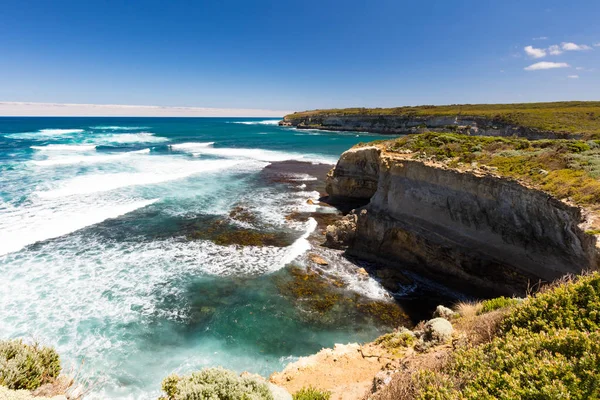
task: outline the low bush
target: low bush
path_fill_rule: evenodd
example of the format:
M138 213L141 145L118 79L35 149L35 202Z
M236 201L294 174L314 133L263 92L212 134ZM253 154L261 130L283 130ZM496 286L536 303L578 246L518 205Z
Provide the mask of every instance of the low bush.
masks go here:
M570 329L585 332L592 332L600 330L600 272L580 277L571 282L559 284L534 296L530 297L505 318L501 326L503 331L507 332L515 328L524 328L533 332L550 332L556 329Z
M387 349L394 349L403 348L411 346L416 342L416 338L412 332L407 330L402 330L400 331L386 334L381 336L375 340L375 344L380 345Z
M486 313L500 309L510 307L520 303L520 299L513 298L509 298L502 296L500 297L487 300L481 302L481 307L478 311L478 315Z
M331 392L324 391L311 387L301 389L293 395L293 400L329 400L331 396Z
M273 396L267 384L251 377L241 377L232 371L221 368L208 368L185 376L171 375L164 379L162 385L162 389L166 395L160 398L167 400L273 400Z
M504 307L504 311L492 311L473 318L474 324L481 318L496 315L502 318L492 340L475 346L466 345L450 351L448 361L439 368L417 370L394 381L377 399L389 399L389 393L406 393L406 399L434 399L438 400L489 399L600 399L600 272L589 275L566 279L545 289L515 305L510 298L492 299L485 308L492 310Z
M458 399L589 399L600 397L600 332L589 333L565 329L549 333L537 333L519 329L504 337L495 339L492 343L457 353L451 366L445 371L446 379L426 379L419 398ZM455 386L449 385L447 376L454 382ZM446 384L439 385L440 380ZM433 387L431 382L437 382Z
M55 350L52 348L35 345L28 345L19 340L10 340L6 341L0 341L0 385L13 389L19 389L34 390L43 384L50 382L58 377L61 369L59 357Z

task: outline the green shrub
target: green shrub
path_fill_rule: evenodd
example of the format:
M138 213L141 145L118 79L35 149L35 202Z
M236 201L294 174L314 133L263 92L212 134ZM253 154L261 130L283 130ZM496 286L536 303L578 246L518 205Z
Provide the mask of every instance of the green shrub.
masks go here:
M396 349L401 348L408 347L414 344L416 340L415 336L411 332L407 330L402 331L390 333L383 335L376 339L374 343L383 347L387 349Z
M534 332L549 331L566 328L586 332L598 331L600 327L600 273L595 273L590 275L580 277L572 282L558 285L553 288L528 299L505 318L501 326L503 332L508 332L514 328L524 328Z
M448 374L464 384L458 387L461 393L447 398L486 399L590 399L600 397L600 332L589 333L566 329L555 331L549 334L544 332L538 333L517 329L505 337L495 339L492 343L457 354L454 363Z
M241 377L232 371L221 368L207 368L187 376L171 375L164 379L162 385L162 390L168 395L161 399L176 400L273 400L273 396L267 384L251 377Z
M483 301L480 308L477 313L479 315L489 312L497 310L502 308L506 308L520 303L522 300L514 298L509 298L502 296L500 297L491 299Z
M10 340L6 341L0 341L0 385L8 387L10 389L19 389L34 390L43 384L47 383L58 377L61 369L59 357L55 350L51 348L25 344L20 340Z
M331 396L331 393L326 391L322 391L318 389L311 387L301 389L293 395L293 400L329 400Z

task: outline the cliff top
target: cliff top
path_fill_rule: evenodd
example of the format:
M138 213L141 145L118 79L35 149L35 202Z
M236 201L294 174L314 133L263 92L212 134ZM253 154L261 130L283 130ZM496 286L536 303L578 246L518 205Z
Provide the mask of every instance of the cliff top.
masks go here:
M600 134L600 102L586 101L573 101L569 102L533 103L509 104L474 104L435 106L430 105L389 108L357 108L313 110L293 113L283 117L287 121L291 121L310 117L331 116L369 116L400 117L423 116L452 116L459 115L484 118L503 123L544 131L548 131L593 134Z
M596 209L600 204L600 140L530 140L519 138L472 136L450 133L429 133L410 135L390 140L375 141L367 144L378 146L387 153L406 158L440 163L447 167L462 170L477 170L515 179L545 191L557 198Z

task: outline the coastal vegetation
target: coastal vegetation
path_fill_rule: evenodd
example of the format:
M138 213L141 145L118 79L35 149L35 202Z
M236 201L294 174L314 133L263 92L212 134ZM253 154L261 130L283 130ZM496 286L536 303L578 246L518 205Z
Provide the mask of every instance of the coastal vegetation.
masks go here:
M501 300L494 301L495 306L503 304L501 308L477 315L460 315L454 322L462 334L456 335L454 347L445 349L443 361L405 373L398 373L387 387L369 398L380 400L403 398L415 399L591 399L600 396L600 283L600 272L584 276L567 278L543 289L537 294L529 297L520 302ZM465 339L465 335L481 329L483 324L491 334L487 340L480 335L476 341Z
M174 374L169 376L163 380L162 389L166 396L161 397L162 400L273 400L273 395L265 382L252 376L239 376L235 372L221 368L207 368L202 370L185 376L181 376Z
M59 375L61 370L61 366L58 354L53 348L41 346L37 344L30 345L26 344L21 340L8 340L4 341L0 341L0 385L12 389L16 389L34 390L45 384L54 381Z
M303 388L294 394L292 397L293 400L328 400L332 397L330 392L320 390L313 387L306 387L308 388Z
M388 152L408 155L415 159L444 162L450 168L465 169L481 168L504 177L513 178L548 192L559 199L570 199L581 205L594 205L600 202L600 140L573 140L559 139L529 140L521 138L474 136L452 133L440 133L428 132L423 134L409 135L396 139L369 143L380 146Z
M486 118L493 122L519 126L542 131L566 132L575 134L600 135L600 102L590 102L574 101L570 102L533 103L511 104L478 104L450 105L440 106L426 105L410 107L325 109L300 112L287 115L284 119L291 121L312 117L335 116L396 117L462 116Z

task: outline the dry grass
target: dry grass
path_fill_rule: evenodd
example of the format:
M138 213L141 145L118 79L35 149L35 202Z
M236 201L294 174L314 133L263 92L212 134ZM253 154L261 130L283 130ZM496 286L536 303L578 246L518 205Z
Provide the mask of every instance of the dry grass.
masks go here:
M482 307L481 302L468 302L464 301L458 303L453 307L454 311L458 313L462 318L473 318L477 316Z

